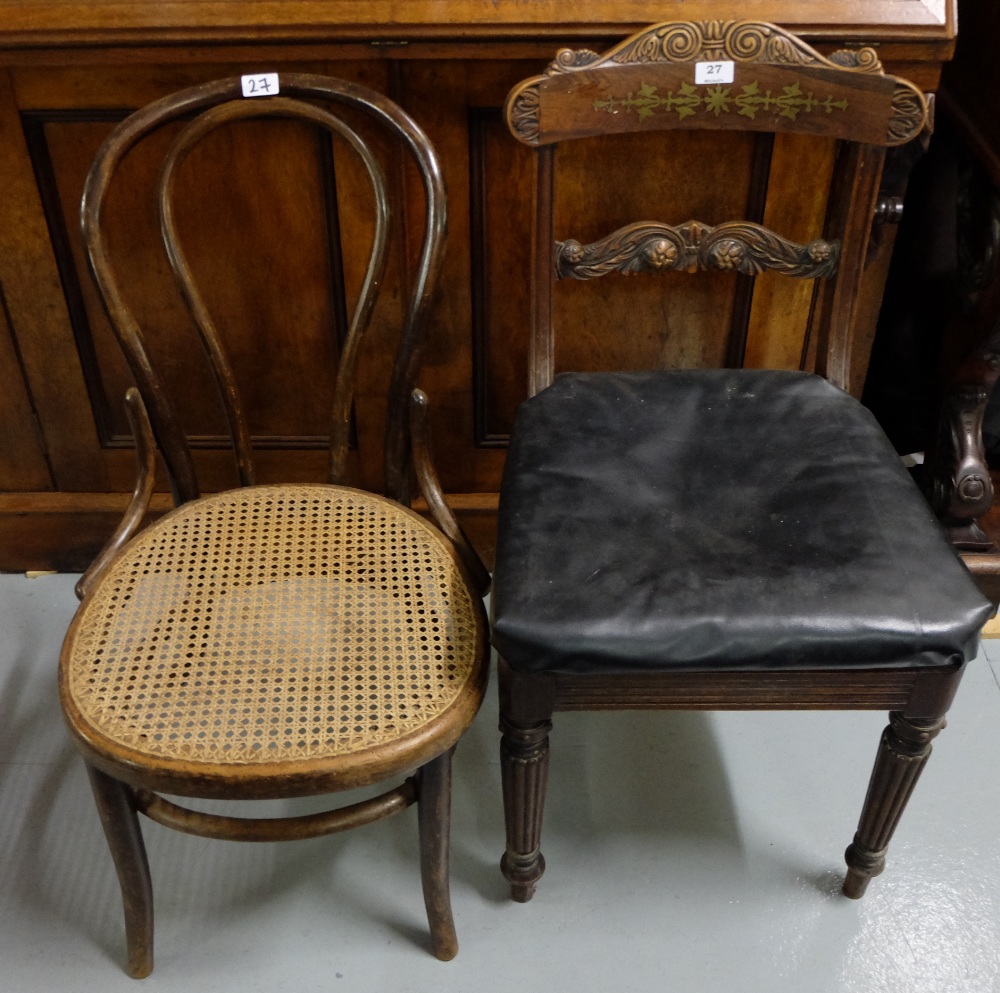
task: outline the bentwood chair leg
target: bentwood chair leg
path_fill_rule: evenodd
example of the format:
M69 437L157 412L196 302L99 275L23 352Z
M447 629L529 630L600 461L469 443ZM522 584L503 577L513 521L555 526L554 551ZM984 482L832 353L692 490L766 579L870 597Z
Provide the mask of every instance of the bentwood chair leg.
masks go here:
M501 772L507 843L501 862L502 872L511 884L512 900L526 903L533 896L537 882L544 872L545 862L540 850L540 840L549 764L549 732L552 726L550 720L522 725L502 714L500 722L501 738Z
M128 786L87 764L87 769L96 804L118 876L123 900L128 954L128 974L138 979L149 975L153 967L153 894L147 857L132 793Z
M424 898L431 935L432 953L444 962L453 959L459 951L450 902L449 865L451 794L451 764L453 748L423 766L420 771L420 789L418 807L421 875Z
M884 870L886 850L896 827L931 751L931 742L945 725L944 717L929 719L908 719L895 712L890 715L890 723L883 733L855 839L845 853L848 869L843 886L843 894L854 899L862 898L870 880Z

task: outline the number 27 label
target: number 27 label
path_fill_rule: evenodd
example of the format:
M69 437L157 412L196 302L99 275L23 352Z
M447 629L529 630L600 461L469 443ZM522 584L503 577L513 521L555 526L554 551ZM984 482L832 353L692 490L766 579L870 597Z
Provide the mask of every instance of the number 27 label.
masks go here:
M695 63L695 84L732 83L734 79L734 61L728 61L708 62L704 61Z
M241 76L242 93L244 97L252 97L273 96L279 93L279 80L278 73L264 73L262 74Z

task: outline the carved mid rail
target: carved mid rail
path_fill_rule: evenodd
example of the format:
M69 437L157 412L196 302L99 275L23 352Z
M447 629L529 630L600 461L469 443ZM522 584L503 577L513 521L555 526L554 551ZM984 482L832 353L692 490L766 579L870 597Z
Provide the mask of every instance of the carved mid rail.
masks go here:
M573 239L556 242L555 263L558 278L590 279L614 272L629 274L652 271L681 270L691 272L702 270L734 271L750 275L771 271L807 278L828 277L836 273L840 251L840 241L814 240L805 245L797 244L756 223L740 221L711 226L698 221L690 221L674 226L652 222L641 222L629 225L598 241L585 245Z

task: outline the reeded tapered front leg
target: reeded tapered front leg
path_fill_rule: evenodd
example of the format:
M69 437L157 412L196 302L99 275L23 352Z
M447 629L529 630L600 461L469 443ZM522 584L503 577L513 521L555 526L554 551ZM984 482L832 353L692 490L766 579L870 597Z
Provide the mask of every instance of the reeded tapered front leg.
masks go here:
M153 894L147 857L132 793L130 787L87 764L87 769L98 811L119 879L123 903L128 953L128 974L137 979L147 977L153 969Z
M906 718L895 712L890 715L890 723L883 733L855 839L845 852L848 870L843 886L845 896L857 899L864 894L870 879L883 872L887 847L931 751L931 742L945 725L944 717L923 720Z
M420 788L418 805L421 875L424 897L431 937L432 952L438 959L446 961L456 957L458 946L450 900L449 868L451 792L451 769L452 749L423 766L420 772Z
M506 851L501 861L501 868L505 877L510 881L512 898L519 903L531 900L537 882L544 872L545 862L540 850L540 840L549 762L549 732L552 726L550 721L521 725L501 715L501 769L506 830Z

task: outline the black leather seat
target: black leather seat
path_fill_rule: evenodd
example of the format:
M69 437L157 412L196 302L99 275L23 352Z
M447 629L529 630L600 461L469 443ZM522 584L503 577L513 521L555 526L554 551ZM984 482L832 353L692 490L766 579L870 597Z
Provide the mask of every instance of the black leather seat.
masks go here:
M568 374L522 405L514 428L501 503L494 595L494 644L513 669L587 673L669 668L688 670L958 665L975 654L979 631L990 612L872 415L856 401L818 376L794 371L692 370L669 372Z

